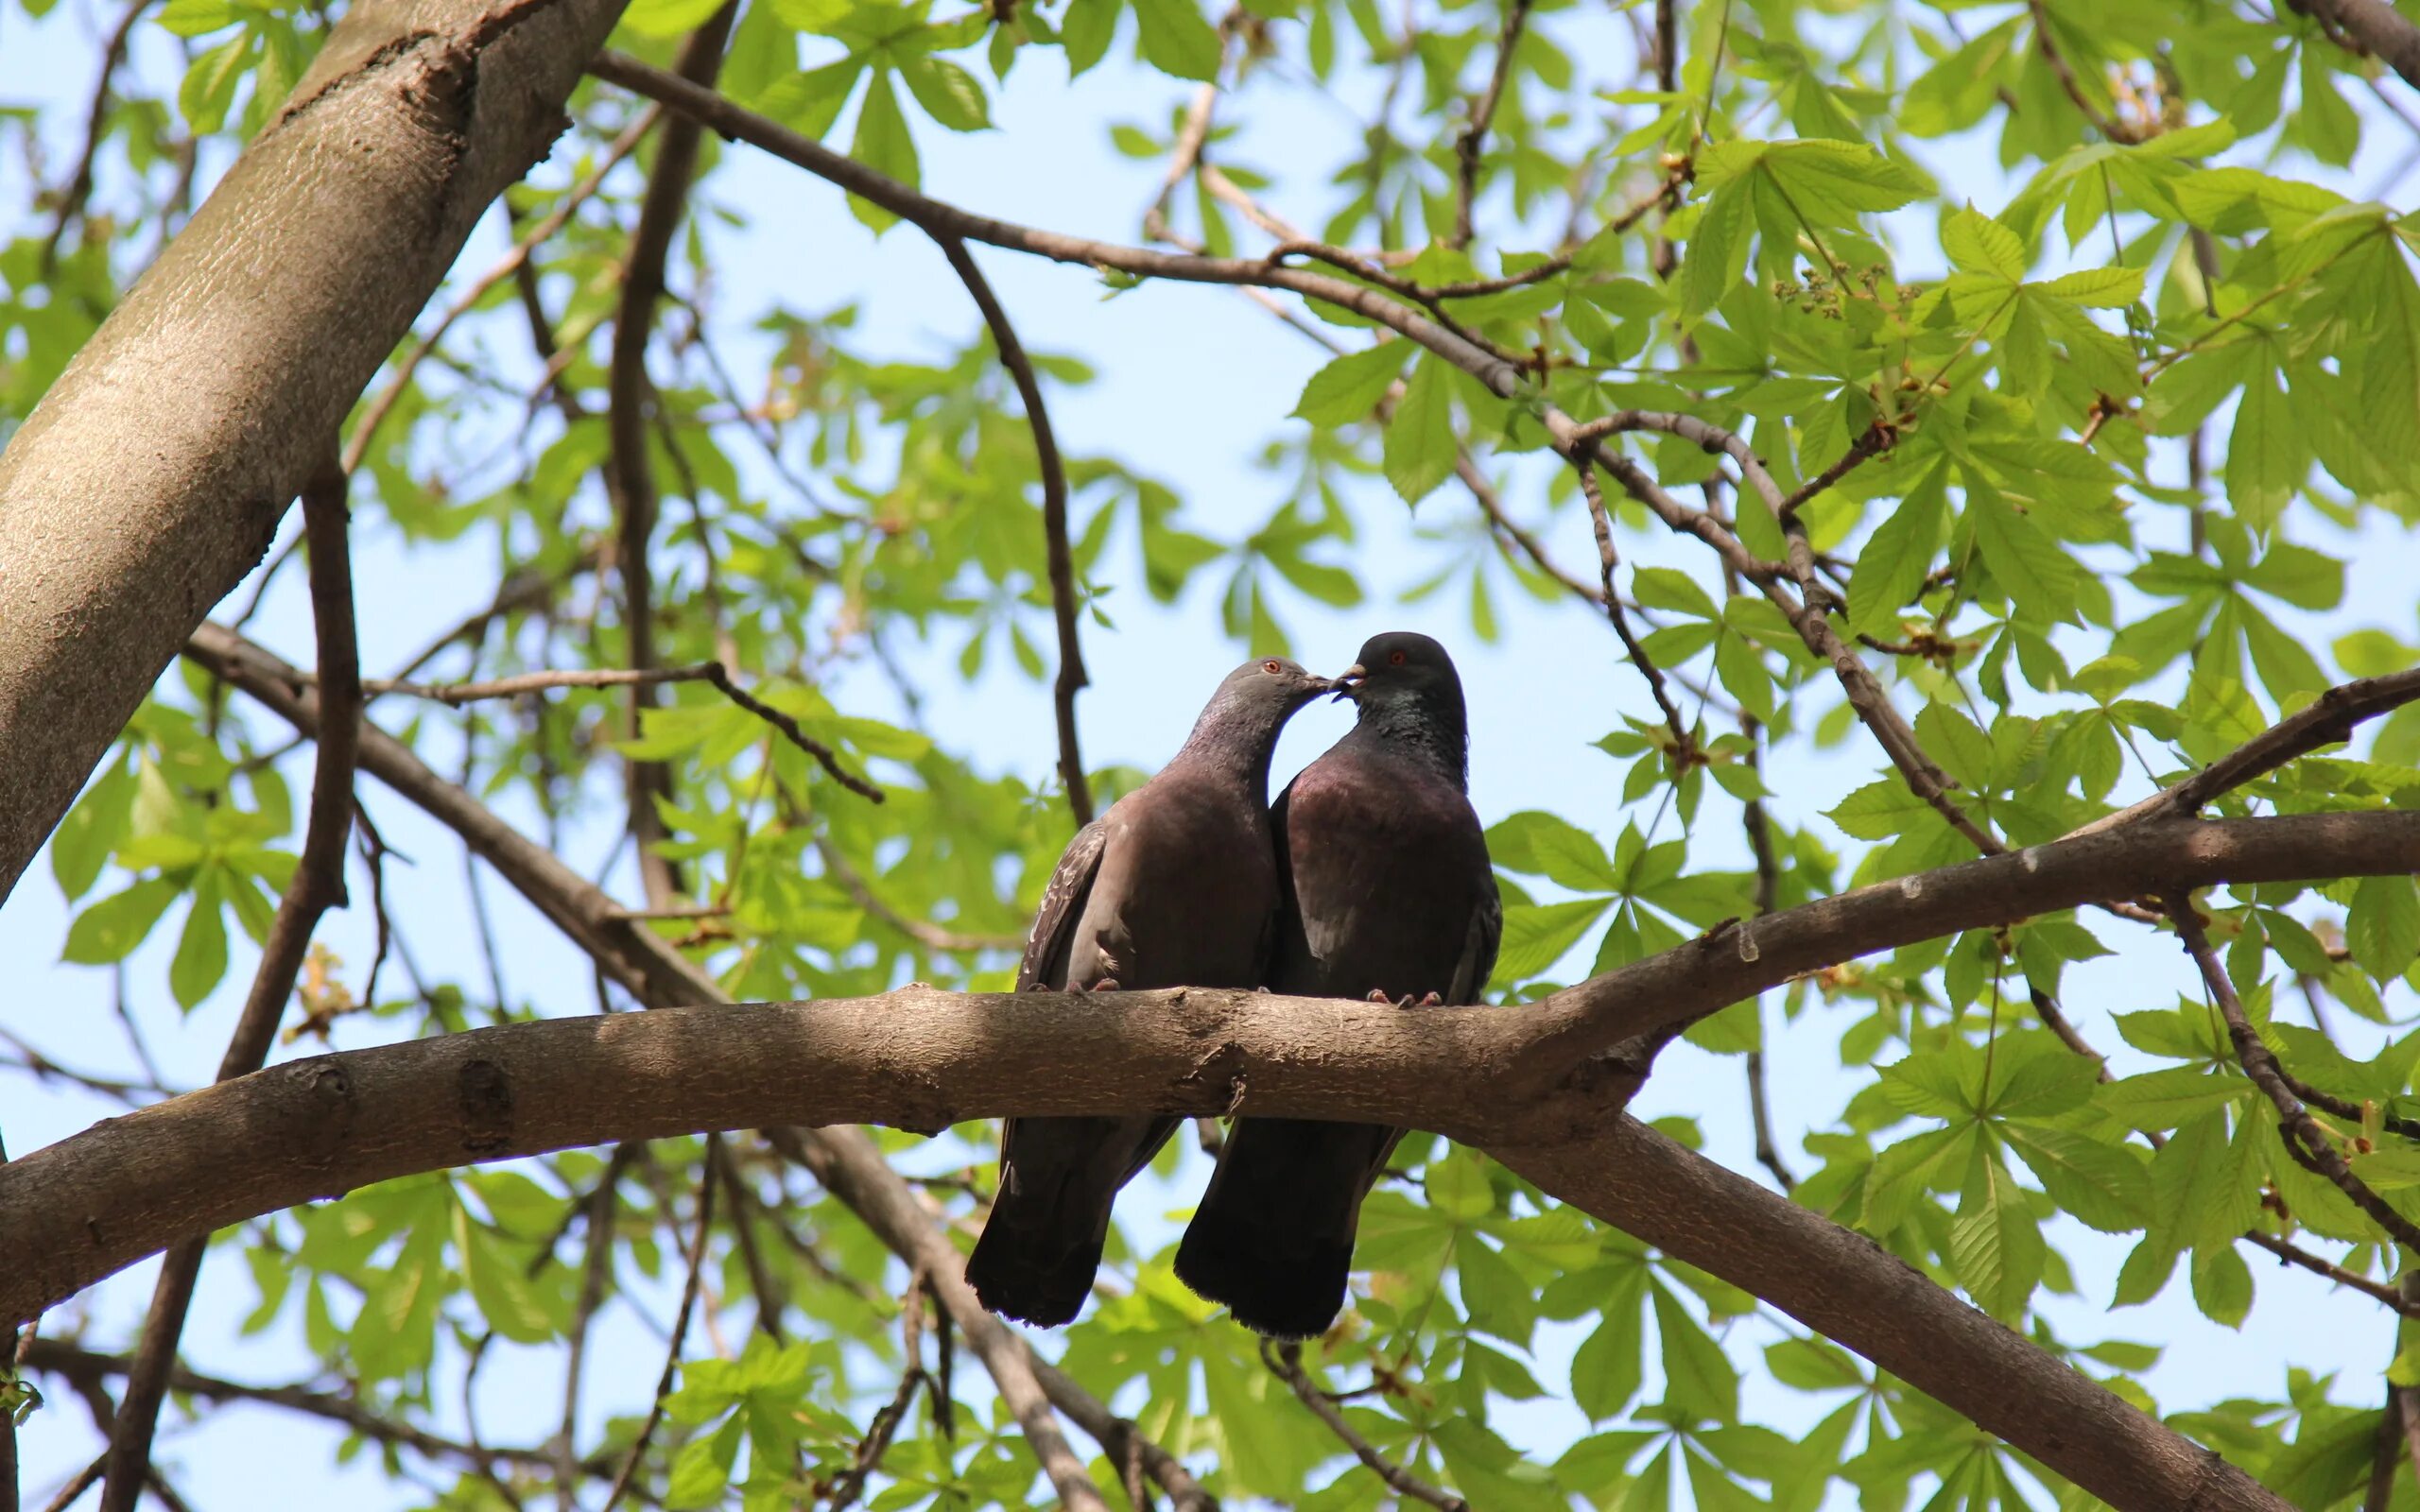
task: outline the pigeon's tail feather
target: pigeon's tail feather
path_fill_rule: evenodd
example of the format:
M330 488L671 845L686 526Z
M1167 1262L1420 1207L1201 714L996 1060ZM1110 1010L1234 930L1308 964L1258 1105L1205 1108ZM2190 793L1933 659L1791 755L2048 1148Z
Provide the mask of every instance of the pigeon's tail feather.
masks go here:
M1248 1119L1236 1122L1203 1200L1181 1242L1175 1263L1176 1275L1200 1297L1228 1306L1237 1321L1264 1335L1283 1339L1315 1338L1332 1325L1344 1304L1360 1201L1401 1131L1384 1126L1282 1119Z
M1176 1121L1162 1119L1048 1118L1016 1120L1008 1137L1001 1187L966 1268L966 1280L990 1311L1038 1326L1056 1327L1074 1320L1088 1295L1100 1262L1116 1193L1164 1143Z

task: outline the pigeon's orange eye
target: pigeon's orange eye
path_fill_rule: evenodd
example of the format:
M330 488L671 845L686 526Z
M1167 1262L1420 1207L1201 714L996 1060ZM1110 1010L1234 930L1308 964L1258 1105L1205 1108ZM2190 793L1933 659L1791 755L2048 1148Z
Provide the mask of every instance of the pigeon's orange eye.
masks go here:
M1265 672L1272 675L1278 673L1281 669L1281 663L1278 660L1273 659L1263 662L1262 665Z
M1407 654L1401 650L1397 650L1391 653L1389 659L1390 664L1401 665L1407 662Z

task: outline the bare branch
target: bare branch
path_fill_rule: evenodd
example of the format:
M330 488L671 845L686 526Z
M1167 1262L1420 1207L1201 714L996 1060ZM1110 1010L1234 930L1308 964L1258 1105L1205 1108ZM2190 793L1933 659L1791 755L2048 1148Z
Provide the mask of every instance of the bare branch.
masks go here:
M2386 63L2409 84L2420 90L2420 27L2385 0L2287 0L2290 8L2323 19L2332 30Z
M2287 1512L2288 1504L2212 1452L2138 1411L2077 1370L1951 1295L1863 1235L1851 1232L1624 1116L1595 1132L1551 1145L1495 1145L1489 1152L1550 1194L1753 1293L1918 1388L2105 1502L2132 1512Z
M419 366L436 349L455 324L504 279L516 276L528 266L536 249L561 232L579 207L598 192L613 170L624 161L662 116L662 107L649 105L608 146L593 171L563 193L548 214L524 233L508 252L464 290L443 313L433 328L396 362L387 387L367 406L345 447L341 465L349 474L359 467L378 429L400 398L409 390Z
M99 77L92 94L78 160L60 196L53 224L40 249L38 266L41 276L47 280L55 266L58 249L71 224L82 219L95 181L95 170L105 129L114 74L126 56L131 31L150 4L150 0L135 0L127 8L104 45Z
M279 1407L341 1426L345 1431L415 1452L427 1459L472 1468L505 1465L541 1470L553 1467L553 1458L541 1449L477 1446L442 1437L404 1420L379 1416L349 1396L318 1391L302 1385L256 1385L207 1375L179 1366L170 1372L168 1385L176 1394L215 1401L247 1401ZM132 1357L92 1350L63 1340L34 1339L26 1363L28 1368L73 1383L98 1383L129 1373ZM593 1462L581 1468L587 1474L599 1474L602 1467Z
M1013 378L1033 436L1042 488L1046 569L1061 659L1053 689L1061 773L1076 825L1091 824L1095 808L1080 756L1075 714L1075 696L1090 681L1082 661L1078 627L1079 610L1068 534L1068 489L1063 466L1033 368L1006 312L962 240L954 236L938 236L940 247L979 308L1002 361Z
M2400 1246L2420 1251L2420 1228L2393 1208L2352 1171L2330 1136L2287 1085L2281 1067L2250 1022L2233 984L2212 948L2188 894L2180 890L2168 898L2167 908L2225 1023L2239 1064L2275 1108L2288 1146L2304 1164L2334 1184Z
M1631 627L1615 582L1617 558L1611 531L1610 516L1592 469L1581 472L1582 487L1590 512L1599 553L1603 589L1601 602L1610 622L1634 664L1647 680L1674 744L1669 756L1676 774L1697 750L1697 744L1668 689L1665 678Z
M2218 798L2325 746L2347 742L2358 725L2420 698L2420 669L2354 681L2329 688L2315 700L2187 780L2073 832L2080 836L2145 821L2191 816Z
M735 704L779 730L789 742L815 759L835 781L874 802L884 801L884 790L842 768L833 748L805 732L795 718L741 690L721 662L712 662L684 666L638 669L569 669L525 674L485 681L432 685L380 679L364 685L372 697L401 693L455 706L482 699L525 696L555 689L655 685L667 682L704 681Z
M264 944L261 961L217 1074L220 1083L244 1076L263 1065L321 915L344 902L343 864L351 831L356 750L362 703L350 560L346 483L332 453L327 463L305 490L302 499L326 730L319 746L303 848ZM188 1240L170 1253L162 1269L112 1437L101 1503L102 1512L130 1512L148 1481L152 1437L206 1246L206 1236Z
M713 1214L716 1185L713 1153L720 1142L719 1135L709 1135L707 1160L700 1167L695 1230L687 1261L687 1272L666 1358L647 1417L609 1490L600 1512L612 1512L627 1493L665 1412L666 1400L671 1393L700 1292Z
M576 1439L589 1330L610 1281L615 1245L620 1181L633 1160L635 1147L627 1143L616 1145L585 1206L586 1234L579 1284L566 1350L562 1424L554 1444L559 1498L563 1512L577 1512L577 1469Z
M1468 124L1456 140L1457 180L1454 230L1450 244L1457 249L1469 247L1474 235L1473 213L1477 193L1477 182L1484 143L1511 77L1512 67L1532 0L1508 0L1491 78L1483 94L1473 104Z
M657 662L651 541L660 501L647 434L650 395L647 363L657 302L663 298L670 246L684 214L703 132L696 120L678 114L665 129L623 266L609 366L608 456L605 474L617 520L615 567L622 588L623 627L631 666L645 672ZM628 821L648 905L665 906L682 894L680 868L660 850L666 834L657 802L671 796L669 771L659 762L626 757ZM727 0L683 44L673 76L709 90L721 67L727 39L736 16L738 0ZM633 738L641 733L644 711L655 703L648 683L635 683L626 730Z
M1355 1457L1397 1493L1438 1508L1440 1512L1471 1512L1467 1502L1418 1478L1406 1468L1387 1459L1345 1419L1338 1404L1310 1380L1301 1364L1301 1345L1290 1341L1279 1347L1263 1338L1259 1349L1265 1366L1288 1384L1297 1398L1342 1442Z

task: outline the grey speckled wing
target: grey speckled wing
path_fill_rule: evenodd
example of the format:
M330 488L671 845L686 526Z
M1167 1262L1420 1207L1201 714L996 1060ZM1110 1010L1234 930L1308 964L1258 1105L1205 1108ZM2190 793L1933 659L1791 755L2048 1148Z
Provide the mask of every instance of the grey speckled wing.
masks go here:
M1015 982L1016 991L1064 988L1065 971L1076 925L1083 914L1106 848L1107 831L1102 820L1097 819L1080 830L1062 855L1046 888L1026 942Z

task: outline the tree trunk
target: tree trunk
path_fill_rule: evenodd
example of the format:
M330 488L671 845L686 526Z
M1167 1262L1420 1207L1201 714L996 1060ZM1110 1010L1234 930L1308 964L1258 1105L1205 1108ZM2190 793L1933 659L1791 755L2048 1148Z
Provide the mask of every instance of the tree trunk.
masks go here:
M2 901L155 679L208 610L261 559L279 522L350 407L435 289L490 201L542 157L565 124L562 104L622 9L620 0L359 0L279 113L77 357L0 455L0 853Z

